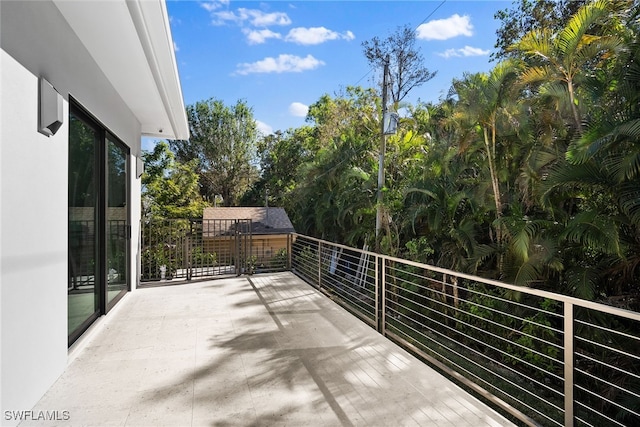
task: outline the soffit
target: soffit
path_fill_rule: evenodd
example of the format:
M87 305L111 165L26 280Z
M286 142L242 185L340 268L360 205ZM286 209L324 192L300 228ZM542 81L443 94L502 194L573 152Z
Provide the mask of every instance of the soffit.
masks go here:
M154 136L173 139L188 139L189 133L166 8L164 0L146 0L134 1L116 0L76 1L54 0L55 4L102 71L141 124L141 131L144 136Z

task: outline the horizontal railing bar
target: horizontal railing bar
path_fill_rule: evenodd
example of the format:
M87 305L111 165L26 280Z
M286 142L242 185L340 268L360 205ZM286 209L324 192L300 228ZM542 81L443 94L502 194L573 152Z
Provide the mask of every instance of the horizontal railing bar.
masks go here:
M597 427L584 420L578 416L575 416L575 420L578 421L579 421L586 426L591 427Z
M522 335L558 348L561 350L562 346L545 340L516 329L510 328L502 324L466 311L457 308L445 303L420 294L415 293L412 291L404 289L406 292L413 295L430 301L453 310L464 313L464 314L490 323L501 328L515 332ZM562 334L564 332L547 326L539 324L535 322L530 322L544 329ZM524 322L527 320L522 318L521 318L504 313L507 317L515 318ZM409 301L424 308L431 309L412 300ZM495 313L504 314L498 310L494 310ZM469 302L462 298L458 298L465 302ZM448 295L440 293L438 294L449 297ZM403 298L400 294L392 293ZM438 290L433 292L438 293ZM469 303L475 305L479 304ZM456 319L454 320L458 321L460 320ZM544 357L548 357L546 354Z
M488 356L466 345L456 341L456 344L462 347L484 359L501 367L521 377L522 373L503 363L491 358ZM473 364L486 371L488 370L474 361L468 359L446 345L427 336L420 331L407 324L402 324L406 327L412 330L423 337L438 345L443 346ZM502 354L519 361L539 371L542 371L542 369L507 353L495 348L491 347L492 349L496 350ZM433 333L442 337L450 341L454 341L454 339L443 334L427 325L421 325L423 326ZM530 377L529 380L551 391L561 395L560 392ZM460 334L480 344L484 344L483 342L473 337L460 333ZM550 375L562 382L562 378L554 374L546 372ZM505 381L510 382L509 380L495 373L491 372L494 375L504 379ZM525 392L530 393L527 389L521 388ZM396 330L399 328L392 326ZM390 311L395 311L390 309Z
M609 417L601 412L598 412L594 410L580 401L576 399L575 403L581 406L588 411L608 420L608 421L613 422L621 426L625 426L622 424ZM587 389L576 384L576 388L581 390L589 394L605 401L624 410L629 411L629 409L621 406L610 400L600 395L593 393Z
M575 402L577 404L585 409L589 410L590 413L595 414L609 421L610 422L622 427L629 427L605 415L598 412L594 411L590 408L589 407L584 405L579 402ZM591 427L599 427L599 425L590 423L577 416L576 415L576 420L578 420L584 424Z
M626 356L632 359L639 360L640 360L640 357L622 350L611 347L580 337L576 337L576 339L581 341L595 346L602 349L603 348L617 354ZM597 362L604 364L604 362L600 361Z
M632 395L640 400L640 394L636 393L631 390L627 390L615 384L608 381L588 372L578 368L575 368L576 372L580 373L591 378L595 380L606 384L614 388L627 394Z
M510 344L517 346L526 351L530 351L553 362L563 363L562 361L553 358L530 348L514 342L505 337L502 337L493 333L458 319L442 312L437 311L429 307L420 304L414 301L408 300L412 303L437 314L445 317L456 322L458 322L478 331L489 335L502 341L505 341ZM464 311L463 313L477 318L481 320L486 321L511 332L521 333L520 331L475 315ZM419 313L407 308L407 310L424 317ZM460 311L460 310L453 308L453 310ZM400 298L407 299L399 295ZM535 339L540 341L540 339L536 338ZM465 336L467 335L460 333Z
M403 259L375 253L370 251L358 250L360 252L380 257L386 260L408 265L452 276L511 290L541 297L569 303L579 307L588 308L630 319L640 321L640 314L629 310L609 306L595 302L583 300L578 298L536 289L503 283L493 280L458 272L443 268ZM334 243L330 243L331 245L344 248L350 250L356 250L347 246ZM323 240L307 236L302 237L313 241L320 242ZM296 236L302 236L295 233Z
M576 352L576 356L578 356L591 361L601 366L603 366L616 371L623 374L631 376L637 379L640 379L640 375L634 373L617 367L609 364L600 360L594 358L583 353Z
M516 301L506 299L500 296L491 295L491 298L495 300L501 301L513 306L518 306L527 309L532 309L538 312L543 313L560 318L562 318L562 314L557 313L546 310L526 304L521 303ZM410 274L419 279L425 278L424 277L415 273L410 272L406 272L398 268L389 267L390 270L398 271L404 274ZM427 278L427 280L443 285L454 288L453 284L434 278ZM459 285L457 286L464 288L465 292L472 293L477 295L486 296L486 293L485 293ZM404 279L398 278L399 281ZM484 306L488 309L492 308Z
M626 338L631 339L638 341L640 341L640 337L629 334L621 331L615 330L598 325L591 323L589 323L576 319L575 322L591 328L595 328L616 335L622 336Z

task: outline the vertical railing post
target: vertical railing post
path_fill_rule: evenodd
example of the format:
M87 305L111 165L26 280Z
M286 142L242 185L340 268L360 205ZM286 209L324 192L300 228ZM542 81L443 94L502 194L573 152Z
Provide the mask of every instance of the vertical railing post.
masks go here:
M384 257L379 257L380 269L381 273L380 280L380 298L381 304L380 308L381 312L381 325L380 332L383 336L386 335L386 263Z
M318 241L318 289L322 288L321 287L321 280L322 260L322 242Z
M193 221L189 218L189 230L186 234L184 244L184 258L183 264L185 268L186 274L186 280L189 281L192 279L192 268L191 249L193 230Z
M564 305L564 391L565 427L573 427L574 423L574 315L573 304L565 300Z
M291 233L290 232L287 236L287 261L286 270L291 271L292 269L292 243L293 237Z
M248 262L250 271L249 274L254 274L257 266L257 255L254 260L253 249L253 240L252 225L252 221L250 218L248 221L248 231L247 229L248 237Z
M380 259L379 254L376 254L374 261L374 281L375 303L375 316L376 330L381 333L381 327L380 304L380 269L379 265L380 263Z
M241 232L238 230L239 226L239 222L236 218L234 221L235 236L234 247L235 256L236 272L236 276L241 276L240 247Z

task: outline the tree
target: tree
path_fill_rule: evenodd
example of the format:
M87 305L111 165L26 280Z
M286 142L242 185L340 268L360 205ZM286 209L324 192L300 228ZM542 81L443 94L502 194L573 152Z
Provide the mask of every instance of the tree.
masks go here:
M494 60L501 60L518 54L509 48L527 33L545 28L554 31L560 30L575 13L587 0L515 0L512 8L506 8L495 13L494 18L501 21L501 26L496 32L496 52L491 55Z
M142 177L143 192L142 190L143 216L156 219L195 218L201 218L204 208L207 204L200 195L196 160L186 163L177 162L174 155L170 150L167 142L163 141L157 144L151 152L144 152L142 157L145 164L145 172Z
M497 244L502 244L503 228L499 221L503 212L503 199L500 179L498 146L502 139L501 130L511 127L515 127L518 121L512 118L517 115L517 105L509 104L509 91L513 85L516 69L512 61L505 61L497 65L490 73L467 74L463 80L454 81L453 85L458 98L454 117L459 117L461 122L481 133L482 143L489 169L489 174L495 208L495 216L497 221L495 227Z
M232 107L225 106L223 102L212 98L206 101L200 101L187 107L191 139L170 141L170 147L176 154L177 159L184 162L197 159L200 178L201 191L206 200L213 201L217 195L222 196L224 206L234 206L257 177L257 170L254 160L255 147L258 133L252 111L245 101L240 100Z
M396 104L403 100L412 89L425 83L436 76L436 72L431 72L424 64L424 60L419 49L415 47L416 33L410 26L406 25L398 28L393 34L382 40L376 36L369 40L362 43L364 54L371 66L381 69L389 59L390 79L389 84L392 102Z
M376 154L373 150L379 131L379 99L373 90L349 86L343 94L335 97L324 95L309 108L308 122L312 124L309 134L313 141L304 142L308 150L308 162L300 166L296 187L291 191L292 215L296 229L301 232L348 244L360 245L373 233L375 216L374 199Z
M616 51L620 45L620 39L615 36L599 36L586 33L602 17L606 15L609 4L608 0L597 0L580 8L576 14L572 16L565 26L556 32L547 28L532 30L511 47L516 50L531 58L531 62L521 75L522 82L526 84L542 83L544 93L561 100L566 99L572 113L574 124L579 134L582 132L582 118L579 108L579 101L576 91L582 80L589 75L589 71L603 66L602 61L610 58L611 53Z
M242 197L242 204L250 206L262 206L267 198L269 205L283 207L290 211L291 200L290 193L297 184L300 167L312 159L317 150L315 141L312 135L314 129L309 126L305 126L295 129L290 129L285 132L279 131L263 137L258 141L257 148L260 161L260 177L252 186L251 190Z

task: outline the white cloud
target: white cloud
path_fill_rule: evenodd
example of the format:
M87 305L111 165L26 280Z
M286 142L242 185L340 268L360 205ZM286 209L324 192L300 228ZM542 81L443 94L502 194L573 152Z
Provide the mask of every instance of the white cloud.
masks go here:
M261 11L257 10L250 10L242 8L237 11L248 14L250 18L250 23L255 26L267 26L278 25L282 26L291 24L291 20L285 12L279 12L265 13Z
M210 0L212 1L208 1L201 3L201 7L210 12L212 12L220 8L229 4L229 0Z
M466 15L462 16L455 14L450 17L445 19L433 20L419 26L416 31L417 38L423 40L445 40L459 36L473 36L473 27L471 24L470 17Z
M257 120L256 121L256 125L258 132L260 132L264 137L273 133L273 128L269 125L261 121Z
M272 31L268 29L256 30L243 29L243 33L247 36L247 40L249 44L260 44L265 43L266 40L270 38L274 38L278 39L282 38L281 34Z
M237 65L237 74L244 75L255 73L269 73L300 72L315 69L325 64L324 62L315 58L311 54L304 57L286 54L281 54L276 58L272 57L268 57L256 62L250 63L242 63Z
M179 48L176 42L174 40L173 44L174 52L178 52L179 50Z
M293 116L298 117L306 117L308 113L309 107L306 105L299 102L294 102L292 103L291 103L288 109L290 114Z
M235 11L218 11L210 10L214 25L223 25L229 22L240 24L248 23L255 27L266 27L276 25L291 25L291 20L285 12L276 12L268 13L255 9L240 8Z
M347 40L353 40L355 37L351 31L348 31L343 34L330 30L324 27L313 27L309 28L299 27L291 29L285 38L285 41L291 42L303 45L315 45L323 43L330 40L342 39Z
M468 46L463 47L465 48L455 49L449 49L444 52L437 54L445 58L458 57L485 56L490 54L490 50L482 50L484 49Z

